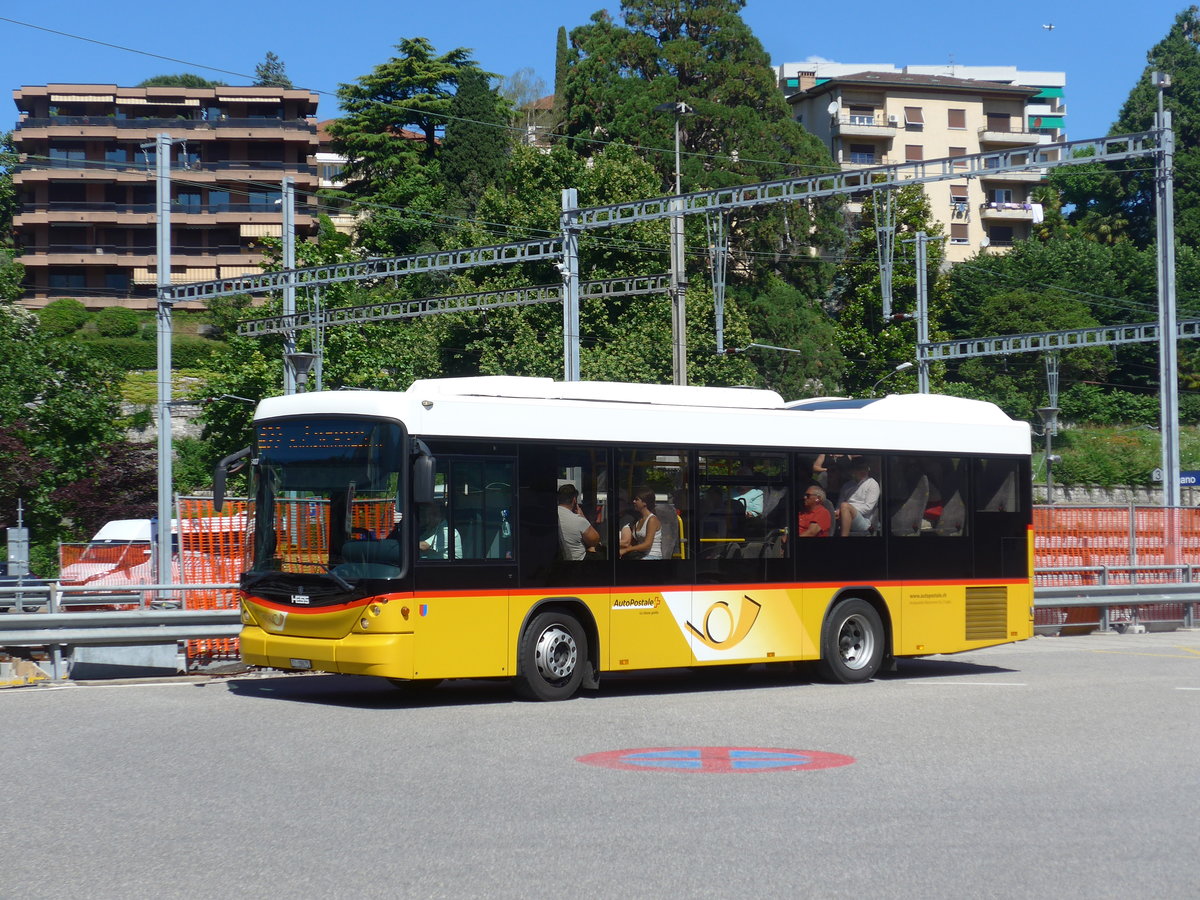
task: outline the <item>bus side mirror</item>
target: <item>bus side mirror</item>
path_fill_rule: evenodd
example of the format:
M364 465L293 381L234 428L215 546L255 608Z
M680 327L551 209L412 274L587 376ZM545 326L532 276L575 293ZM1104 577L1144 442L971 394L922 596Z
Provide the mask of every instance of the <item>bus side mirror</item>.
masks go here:
M414 503L434 503L435 467L435 459L425 444L418 440L414 442L415 457L413 461L412 482L412 499Z
M224 458L215 466L213 476L213 502L214 510L219 513L223 507L224 498L227 475L232 472L240 471L245 463L241 462L251 454L251 448L247 447Z

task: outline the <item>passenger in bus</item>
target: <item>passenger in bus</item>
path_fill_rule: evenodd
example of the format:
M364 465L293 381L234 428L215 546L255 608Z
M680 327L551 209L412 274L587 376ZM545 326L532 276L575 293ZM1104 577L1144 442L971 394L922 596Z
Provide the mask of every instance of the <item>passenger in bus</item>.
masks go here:
M832 517L826 503L826 495L823 489L818 485L810 485L803 494L804 504L798 518L797 536L801 538L812 537L830 537L832 526Z
M628 547L622 546L619 551L622 558L631 559L662 559L662 553L660 523L654 512L655 504L655 493L647 487L640 487L635 491L633 503L639 518L631 525L631 541Z
M588 552L594 552L601 542L600 535L584 515L580 506L578 489L572 484L568 483L561 486L558 491L558 514L559 540L562 559L570 561L580 561L586 559Z
M422 505L419 542L419 556L424 559L450 559L450 529L445 517L444 507L440 501ZM462 541L458 531L454 529L453 538L456 555L462 555Z
M850 466L851 480L844 485L839 497L838 518L841 536L870 533L874 525L880 498L880 486L870 473L870 467L865 458L859 457L853 460Z
M745 509L745 516L752 518L760 518L764 513L764 492L762 488L754 486L748 482L753 475L752 470L747 466L742 466L739 475L746 479L745 483L736 487L733 494L733 499L741 502Z

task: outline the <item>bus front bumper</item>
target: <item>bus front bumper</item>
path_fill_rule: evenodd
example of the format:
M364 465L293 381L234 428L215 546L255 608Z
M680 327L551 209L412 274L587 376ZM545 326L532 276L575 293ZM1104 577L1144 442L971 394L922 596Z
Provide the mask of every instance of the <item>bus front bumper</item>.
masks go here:
M240 634L241 655L245 664L288 670L310 670L349 674L409 679L414 677L413 638L412 633L370 634L352 633L338 639L299 637L269 633L255 625L245 625Z

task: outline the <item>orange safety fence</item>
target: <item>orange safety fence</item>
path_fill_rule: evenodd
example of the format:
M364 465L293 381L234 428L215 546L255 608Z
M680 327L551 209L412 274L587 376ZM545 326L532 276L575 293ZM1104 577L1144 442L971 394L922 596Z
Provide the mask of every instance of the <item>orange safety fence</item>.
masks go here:
M247 535L247 503L244 499L226 498L221 513L217 513L210 498L180 498L177 502L180 577L183 584L237 583L244 566ZM188 660L236 659L239 654L239 643L237 638L207 638L188 641L187 646ZM188 591L187 606L191 609L239 609L238 592L232 588Z
M1057 569L1105 567L1105 571L1043 572L1035 576L1036 587L1165 583L1176 582L1185 576L1181 566L1200 566L1200 508L1127 507L1042 507L1033 508L1036 569ZM1177 621L1183 618L1183 604L1154 604L1109 609L1109 623ZM1098 607L1051 608L1040 607L1035 610L1036 626L1074 626L1084 631L1100 618Z

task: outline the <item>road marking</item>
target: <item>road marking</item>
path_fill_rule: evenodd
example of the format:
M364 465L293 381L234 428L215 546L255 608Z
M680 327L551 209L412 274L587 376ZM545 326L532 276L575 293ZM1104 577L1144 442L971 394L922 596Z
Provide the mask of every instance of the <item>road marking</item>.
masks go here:
M942 685L965 686L1029 686L1025 683L962 681L920 680L912 683L938 686Z
M1185 691L1200 691L1200 687L1177 687L1176 690Z
M1181 654L1138 652L1134 651L1114 650L1087 649L1087 652L1099 654L1136 656L1155 658L1196 659L1200 654L1189 650L1189 648L1176 648L1187 652Z
M670 770L707 773L745 773L771 771L789 771L823 769L848 765L856 761L853 757L818 751L768 748L712 747L677 747L673 748L648 748L598 752L577 757L576 761L593 766L625 770L659 771Z
M1200 650L1188 647L1176 646L1175 650L1176 649L1181 651L1185 653L1200 656Z

